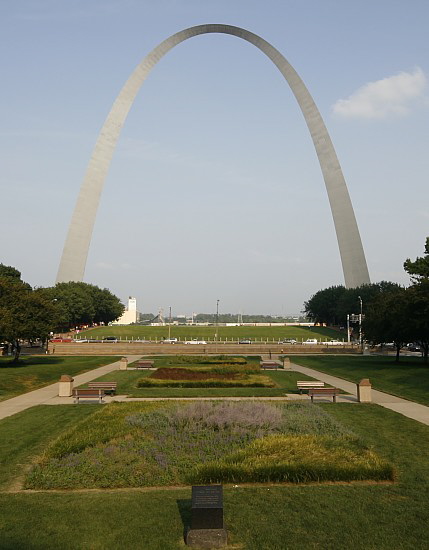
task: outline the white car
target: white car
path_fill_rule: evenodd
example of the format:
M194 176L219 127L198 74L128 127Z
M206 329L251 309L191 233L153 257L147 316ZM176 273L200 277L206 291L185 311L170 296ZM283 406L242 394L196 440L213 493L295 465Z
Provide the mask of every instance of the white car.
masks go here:
M313 345L318 343L318 340L316 339L308 339L304 341L303 344L309 344Z
M167 338L163 340L162 339L161 343L169 343L173 344L178 342L178 339L176 338Z
M344 345L344 342L337 340L330 340L325 342L326 345L330 345L335 346Z
M207 344L207 342L203 340L193 340L189 341L185 341L185 344L205 344L203 345Z

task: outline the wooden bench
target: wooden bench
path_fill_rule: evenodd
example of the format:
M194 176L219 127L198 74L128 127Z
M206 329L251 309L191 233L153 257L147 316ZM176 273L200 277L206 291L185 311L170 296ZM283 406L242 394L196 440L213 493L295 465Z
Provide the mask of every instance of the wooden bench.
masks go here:
M340 390L336 388L314 388L309 390L308 395L310 396L312 404L315 396L318 397L322 397L326 396L331 398L332 396L334 404L336 401L336 397L340 392Z
M99 403L103 403L104 391L101 389L73 389L73 395L75 403L79 403L79 399L98 399Z
M297 390L298 388L300 394L302 394L302 390L309 390L315 388L323 388L325 384L321 381L311 380L307 380L309 381L297 381Z
M135 368L139 369L142 368L153 368L154 366L154 361L150 360L140 360L135 364Z
M114 395L116 392L117 386L117 382L89 382L88 384L88 388L92 390L96 389L100 389L104 391L106 395L108 392L109 394Z
M278 361L272 360L263 360L261 361L260 362L260 367L264 369L275 369L277 370L281 365Z

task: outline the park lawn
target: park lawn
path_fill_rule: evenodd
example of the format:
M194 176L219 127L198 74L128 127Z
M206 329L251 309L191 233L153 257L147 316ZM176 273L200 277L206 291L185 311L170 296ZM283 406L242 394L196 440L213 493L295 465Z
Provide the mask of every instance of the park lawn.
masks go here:
M65 426L69 426L95 412L93 407L75 407L63 405L59 405L51 408L47 406L35 407L8 417L0 421L0 490L5 490L22 472L23 465L30 463L34 456L43 451L47 443L61 434Z
M382 550L421 549L429 547L429 427L375 405L328 404L321 406L356 433L397 468L399 475L397 483L379 484L361 483L333 484L238 486L228 485L224 487L224 511L231 549L264 550L292 550L300 548L343 550L348 547L354 550L373 549ZM66 550L117 548L156 550L184 550L183 533L190 520L191 488L73 492L38 492L0 493L0 537L2 549L27 548L45 550L61 547ZM38 433L43 425L52 425L56 416L62 418L65 430L77 420L63 415L66 406L41 406L0 421L0 441L14 422L14 431L20 436L10 441L8 448L0 447L0 460L10 462L10 473L25 467L20 449L27 448L28 456L39 453L40 445L30 432ZM67 407L77 411L97 411L100 405ZM33 418L32 430L23 428ZM57 431L53 429L52 438L56 437Z
M87 356L72 357L50 356L41 355L43 356L26 356L21 358L18 364L15 365L11 363L11 359L4 357L0 358L0 401L40 388L58 381L62 374L66 374L74 376L116 361L120 357L110 356Z
M323 341L332 339L347 340L347 334L325 327L278 326L274 324L270 326L213 326L162 326L164 327L135 325L121 326L97 327L80 333L75 337L79 338L100 339L113 335L119 339L128 340L144 339L159 341L168 337L177 338L181 341L196 339L214 341L217 333L219 341L235 341L248 338L255 342L260 341L277 342L286 338L293 338L300 342L309 338L316 338ZM175 344L165 344L170 346Z
M280 370L274 371L266 370L262 372L272 379L277 387L267 388L257 387L213 388L205 387L193 388L182 388L178 387L174 388L138 388L137 383L141 378L149 376L154 371L150 370L138 370L116 371L103 376L97 379L97 381L104 381L117 382L117 394L132 397L157 397L172 398L223 397L279 397L284 396L289 393L297 393L297 388L296 384L297 380L312 379L298 372ZM154 366L159 366L156 362Z
M364 378L368 378L374 389L426 405L429 405L429 365L425 365L420 357L404 357L396 364L394 356L294 356L293 361L298 364L304 366L357 383Z

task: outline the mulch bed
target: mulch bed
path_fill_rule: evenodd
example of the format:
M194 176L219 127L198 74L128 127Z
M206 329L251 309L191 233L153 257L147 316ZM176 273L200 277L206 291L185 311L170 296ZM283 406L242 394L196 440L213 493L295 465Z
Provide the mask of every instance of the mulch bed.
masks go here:
M211 379L223 380L227 379L231 380L239 378L239 375L235 373L227 373L223 374L206 371L199 371L181 368L159 368L149 377L152 378L167 380L204 380Z

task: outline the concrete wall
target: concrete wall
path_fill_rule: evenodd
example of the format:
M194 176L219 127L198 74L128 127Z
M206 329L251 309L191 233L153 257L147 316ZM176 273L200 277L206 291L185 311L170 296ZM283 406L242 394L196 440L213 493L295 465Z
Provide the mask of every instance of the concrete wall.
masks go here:
M231 343L225 344L174 344L126 342L119 342L115 343L49 343L49 354L60 355L132 355L155 355L159 354L166 355L175 355L234 354L246 355L265 354L283 354L287 355L300 354L329 354L360 353L360 346L343 346L336 348L332 346L320 345L293 345L289 346L278 344L235 344Z

